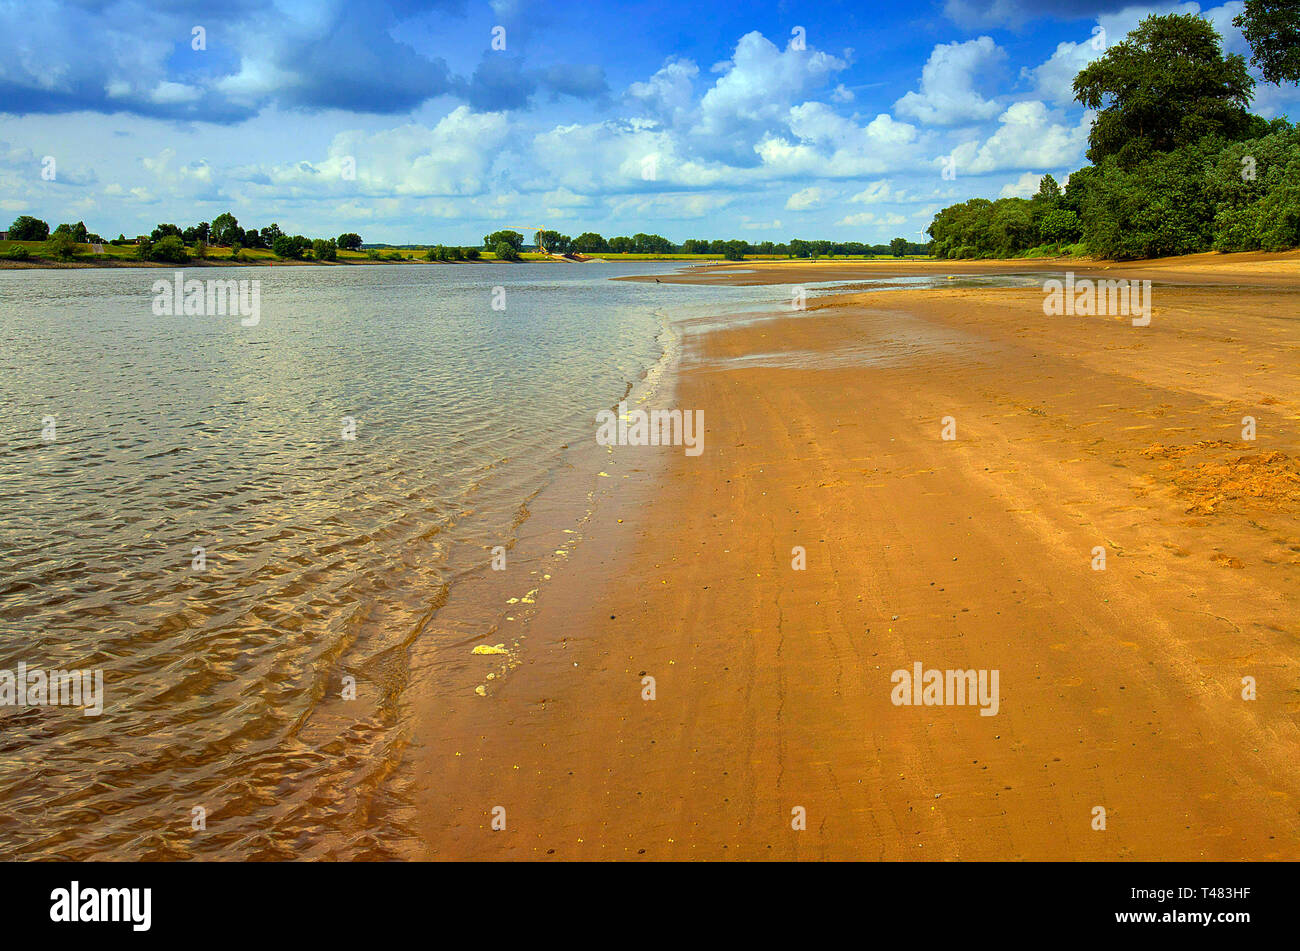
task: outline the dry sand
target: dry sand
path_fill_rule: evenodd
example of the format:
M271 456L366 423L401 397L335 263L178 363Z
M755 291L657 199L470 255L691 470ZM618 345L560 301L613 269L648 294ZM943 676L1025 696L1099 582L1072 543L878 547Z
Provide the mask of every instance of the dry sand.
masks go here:
M1188 281L1216 274L1237 287L1156 286L1150 327L1111 317L1044 317L1040 289L907 290L813 298L809 313L688 323L671 405L705 410L705 454L626 447L608 457L617 493L596 508L591 535L539 599L519 665L481 697L466 689L431 703L421 719L421 830L432 858L731 859L1300 859L1300 372L1300 256L1116 267L1108 276L1166 272ZM891 672L913 666L999 670L1000 711L984 718L974 706L893 706ZM773 282L820 280L786 266L772 269ZM807 548L807 570L792 570L792 547ZM1257 440L1241 439L1243 416L1257 419ZM807 830L791 830L793 808L806 809ZM655 677L656 699L642 700L642 676ZM492 807L505 807L506 830L492 830ZM1243 677L1256 678L1257 700L1242 699ZM1106 548L1106 570L1092 570L1094 546ZM957 439L941 439L942 418L955 419ZM1106 809L1106 830L1093 830L1095 807Z

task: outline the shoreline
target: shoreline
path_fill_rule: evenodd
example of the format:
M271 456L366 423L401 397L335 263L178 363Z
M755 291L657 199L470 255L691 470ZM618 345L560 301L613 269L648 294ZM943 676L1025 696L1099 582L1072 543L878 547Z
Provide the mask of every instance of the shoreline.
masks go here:
M1138 332L1117 318L1043 317L1039 289L972 288L828 294L810 299L807 314L684 321L680 363L672 376L676 406L705 409L707 443L701 458L624 447L610 456L611 491L593 507L590 533L536 600L521 663L486 696L429 697L416 722L417 826L429 858L1297 859L1300 837L1297 675L1300 387L1292 373L1300 343L1267 287L1182 287L1161 283L1151 326ZM1001 670L999 714L983 718L971 707L894 707L889 673L913 665ZM1250 410L1261 422L1257 443L1234 441L1235 422ZM955 416L960 438L940 440L939 420ZM1239 698L1243 675L1259 679L1258 699ZM790 830L792 807L807 808L807 831ZM1088 565L1097 544L1111 557L1104 573ZM792 546L807 549L807 570L791 569ZM1097 805L1109 811L1107 832L1091 828ZM506 808L506 830L491 829L494 806ZM642 700L645 675L656 677L656 699Z
M1011 270L1058 271L1065 267L1094 275L1116 270L1136 277L1158 272L1161 279L1195 279L1213 276L1241 278L1260 273L1300 278L1300 249L1281 252L1208 252L1171 257L1125 261L1070 257L950 260L933 258L801 259L757 257L736 262L722 262L714 256L687 256L632 254L625 257L609 254L594 254L589 256L603 263L639 263L680 262L693 269L693 275L674 274L672 283L787 284L810 273L824 272L818 280L839 280L823 274L842 271L860 277L892 272L900 275L921 273L996 274ZM0 258L0 270L115 268L242 267L271 266L437 265L531 263L578 264L591 262L563 261L528 251L519 263L486 258L470 261L427 261L416 257L399 260L354 259L331 261L272 259L241 261L194 259L181 264L127 259L61 262L44 260L17 261ZM751 268L759 268L757 276L747 279L739 275ZM641 276L614 278L614 280L646 280Z

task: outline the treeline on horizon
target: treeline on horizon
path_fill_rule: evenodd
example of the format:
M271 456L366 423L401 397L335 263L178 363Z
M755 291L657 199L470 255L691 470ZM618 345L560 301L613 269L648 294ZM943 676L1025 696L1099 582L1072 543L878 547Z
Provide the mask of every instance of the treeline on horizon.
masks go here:
M328 239L285 234L276 223L262 228L242 228L233 214L226 212L212 220L184 228L172 223L159 223L150 234L105 240L81 222L60 224L52 230L45 220L21 214L8 229L10 241L45 242L45 252L57 260L75 260L82 244L133 245L136 259L172 263L209 258L210 247L228 248L231 259L239 261L244 250L267 250L285 260L337 261L339 250L365 251L371 260L401 260L401 256L389 249L425 250L425 261L476 261L486 250L502 261L517 261L528 248L523 233L505 229L484 236L482 247L446 245L363 245L361 236L353 231ZM929 255L933 242L919 243L898 237L885 244L793 239L788 242L692 239L677 244L655 233L607 238L588 231L575 238L553 231L538 231L531 247L544 247L551 252L569 254L714 255L727 260L742 260L747 254L816 259L825 257ZM12 260L27 260L31 252L19 245L0 255Z
M1205 18L1189 15L1148 16L1126 38L1080 72L1072 83L1076 101L1099 111L1089 134L1088 165L1070 175L1063 190L1051 175L1044 175L1033 198L974 199L939 210L928 229L936 257L949 259L1009 257L1056 253L1088 253L1111 259L1126 260L1211 251L1280 251L1300 246L1300 129L1282 117L1269 121L1247 111L1255 87L1241 55L1223 55L1220 36ZM1300 21L1295 0L1249 0L1236 22L1252 47L1252 60L1270 82L1300 82Z
M746 255L769 255L796 258L885 255L903 256L929 254L932 241L922 244L899 237L886 244L793 239L780 243L769 241L754 243L738 240L687 239L679 245L658 234L638 233L632 236L618 236L607 239L598 233L586 232L574 238L554 231L544 230L536 233L535 242L550 252L566 254L711 254L730 260L741 260ZM524 249L524 235L512 230L503 230L484 236L484 247L500 255L504 244L517 253Z
M130 239L121 234L115 239L107 240L88 230L84 222L59 224L52 232L46 221L27 215L20 215L9 228L8 239L12 241L41 241L46 243L45 251L58 260L74 260L79 253L78 244L134 245L136 257L141 260L174 263L207 258L209 246L229 247L231 259L240 260L243 249L266 249L283 259L335 261L339 249L360 250L362 243L359 234L347 232L330 239L311 239L301 235L287 235L274 223L263 228L243 229L233 214L226 212L209 222L205 221L183 229L172 223L161 223L149 234ZM31 255L25 247L15 247L4 256L10 259L25 260Z

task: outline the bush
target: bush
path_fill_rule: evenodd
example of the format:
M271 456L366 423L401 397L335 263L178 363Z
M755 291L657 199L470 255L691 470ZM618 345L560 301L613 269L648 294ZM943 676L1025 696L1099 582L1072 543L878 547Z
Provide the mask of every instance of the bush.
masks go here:
M75 258L77 253L77 245L70 234L66 232L55 232L46 242L45 249L48 254L57 260L69 261Z
M148 260L175 263L184 263L190 259L182 240L179 236L169 234L152 245L148 253Z
M7 260L18 261L26 261L31 259L31 253L27 248L20 245L17 245L2 253L3 258Z
M471 247L463 249L464 256L467 261L476 261L480 259L480 250L475 247Z
M521 260L519 253L512 244L505 241L498 241L493 249L496 256L499 260L511 262L517 262Z

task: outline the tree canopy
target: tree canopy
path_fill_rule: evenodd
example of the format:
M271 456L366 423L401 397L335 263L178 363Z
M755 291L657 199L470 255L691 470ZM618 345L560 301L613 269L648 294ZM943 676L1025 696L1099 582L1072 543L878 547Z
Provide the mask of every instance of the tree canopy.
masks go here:
M1259 68L1267 82L1279 84L1283 82L1300 83L1300 0L1245 0L1244 10L1232 21L1242 32L1252 50L1252 63Z
M1234 139L1249 127L1248 106L1254 85L1240 54L1223 55L1219 36L1207 19L1191 15L1147 16L1126 38L1078 73L1073 84L1075 99L1086 107L1100 110L1090 132L1088 158L1096 164L1113 155L1125 166L1142 160L1152 152L1172 150L1212 134Z

